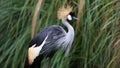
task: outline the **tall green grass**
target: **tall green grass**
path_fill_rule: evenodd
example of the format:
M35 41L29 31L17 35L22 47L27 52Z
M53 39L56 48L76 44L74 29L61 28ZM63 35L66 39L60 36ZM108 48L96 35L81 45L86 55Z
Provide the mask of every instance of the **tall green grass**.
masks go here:
M119 43L120 37L120 9L120 2L117 0L85 0L82 11L77 10L80 6L79 4L80 0L67 0L67 3L72 5L74 7L73 12L75 12L76 16L78 16L80 20L77 22L79 23L75 22L72 23L74 28L76 28L75 31L75 37L74 42L72 48L68 57L64 57L64 56L61 52L57 52L51 61L47 60L47 59L43 61L42 66L42 68L49 66L52 68L120 68L120 53L119 55L120 49L120 41ZM25 62L27 51L28 46L31 39L31 30L32 20L35 9L37 2L37 0L0 0L0 67L3 68L23 68ZM61 21L57 20L56 13L58 8L63 5L66 0L44 0L42 4L41 8L37 17L37 20L35 34L36 34L41 30L51 25L58 24L62 26ZM50 66L48 62L52 63L50 64Z

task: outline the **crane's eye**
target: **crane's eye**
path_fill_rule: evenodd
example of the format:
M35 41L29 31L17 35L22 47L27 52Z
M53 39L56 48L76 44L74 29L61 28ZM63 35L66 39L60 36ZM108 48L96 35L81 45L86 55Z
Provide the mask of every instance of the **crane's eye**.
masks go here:
M71 21L72 20L72 16L70 14L69 16L68 14L67 19Z

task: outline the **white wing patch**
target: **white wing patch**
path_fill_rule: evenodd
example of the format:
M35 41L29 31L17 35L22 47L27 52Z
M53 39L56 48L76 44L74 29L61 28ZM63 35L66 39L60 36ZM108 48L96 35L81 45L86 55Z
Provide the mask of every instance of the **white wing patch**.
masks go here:
M31 65L34 61L34 60L38 55L39 57L39 54L42 48L46 41L48 37L48 34L40 46L36 47L35 48L36 44L35 44L31 47L29 48L28 52L28 56L29 64Z

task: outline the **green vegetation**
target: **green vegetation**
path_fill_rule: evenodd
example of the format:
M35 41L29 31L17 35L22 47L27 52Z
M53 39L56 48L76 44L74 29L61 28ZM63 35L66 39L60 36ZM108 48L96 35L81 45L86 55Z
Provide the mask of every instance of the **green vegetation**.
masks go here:
M53 58L51 62L51 68L120 68L120 40L120 2L117 0L86 0L83 2L84 0L67 0L68 4L71 4L74 8L73 13L74 11L76 15L80 20L77 22L73 22L73 26L75 29L75 36L76 34L72 48L68 57L64 57L61 52L57 52ZM0 68L23 68L26 57L27 51L31 37L31 27L36 5L38 1L36 0L0 0ZM44 0L42 3L41 8L37 17L36 27L35 30L35 34L37 34L42 29L54 24L58 24L63 25L60 23L62 22L57 19L56 14L58 8L63 5L66 0ZM43 68L48 65L48 60L45 60L42 64ZM83 3L85 4L81 5L79 5ZM79 8L83 8L83 10L81 9Z

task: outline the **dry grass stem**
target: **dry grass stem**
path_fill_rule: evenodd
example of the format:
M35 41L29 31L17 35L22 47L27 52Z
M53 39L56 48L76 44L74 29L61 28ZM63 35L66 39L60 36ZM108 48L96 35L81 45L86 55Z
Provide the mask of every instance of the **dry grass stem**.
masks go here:
M79 3L78 8L78 12L77 17L80 19L82 13L81 13L83 9L85 1L84 0L80 0ZM76 29L77 29L80 23L80 20L78 20L76 24Z
M34 36L35 30L36 25L37 17L38 14L43 0L38 0L38 2L35 9L34 15L32 21L32 25L31 38L35 37Z

